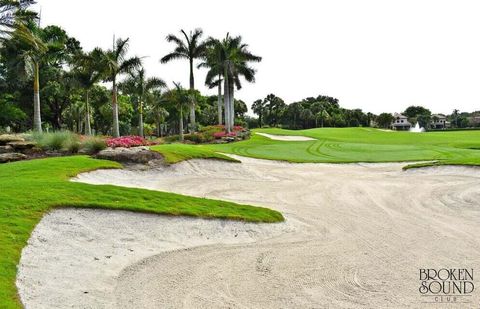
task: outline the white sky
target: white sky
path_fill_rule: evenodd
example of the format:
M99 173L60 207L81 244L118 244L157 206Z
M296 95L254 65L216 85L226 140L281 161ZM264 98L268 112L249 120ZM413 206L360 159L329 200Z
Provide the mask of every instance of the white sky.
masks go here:
M170 33L201 27L207 36L222 37L228 32L234 35L240 34L253 52L264 58L257 66L256 84L247 84L235 95L248 104L271 93L281 97L288 103L310 96L324 94L339 98L342 106L349 108L358 108L375 113L401 111L411 104L426 106L434 112L450 113L455 108L465 111L480 110L480 2L476 0L361 0L318 0L272 1L252 0L234 1L208 0L136 1L112 0L37 0L42 9L42 25L57 24L80 41L86 51L95 47L110 48L114 32L117 37L131 37L131 55L148 56L144 61L148 75L158 76L169 82L178 81L188 87L188 62L180 60L165 65L158 62L161 57L172 50L173 46L165 41L165 36ZM205 71L195 70L196 85L203 93L216 94L216 89L208 90L203 86Z

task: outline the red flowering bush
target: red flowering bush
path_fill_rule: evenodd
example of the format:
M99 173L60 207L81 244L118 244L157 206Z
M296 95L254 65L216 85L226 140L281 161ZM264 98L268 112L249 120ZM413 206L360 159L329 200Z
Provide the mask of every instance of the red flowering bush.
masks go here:
M149 145L148 141L147 141L143 138L139 136L123 136L125 137L112 138L108 138L106 141L108 147L113 147L111 148L120 147L124 147L126 148L138 146L144 146Z

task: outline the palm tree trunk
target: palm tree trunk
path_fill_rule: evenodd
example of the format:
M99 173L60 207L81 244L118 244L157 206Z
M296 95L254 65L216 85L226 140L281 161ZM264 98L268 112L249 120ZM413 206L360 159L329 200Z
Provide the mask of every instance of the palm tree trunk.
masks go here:
M120 136L119 127L118 110L117 95L117 89L116 80L117 79L113 78L112 93L112 102L113 122L113 135L114 137L118 137Z
M180 114L179 125L179 129L180 141L184 142L184 138L183 129L184 131L183 124L183 112L181 107L180 109Z
M230 90L229 94L230 98L229 100L230 106L230 112L229 110L230 118L230 131L234 130L233 129L235 117L234 108L234 88L235 86L233 82L233 78L232 77L232 81L230 84Z
M190 106L190 131L192 134L195 130L196 121L195 116L195 102L194 100ZM194 90L194 83L193 64L193 59L189 59L190 69L190 90Z
M229 92L229 81L227 68L225 68L224 81L224 99L225 119L225 128L228 133L230 133L230 106L229 101L230 97Z
M86 107L86 119L85 134L87 135L91 135L91 126L89 102L89 90L86 90L86 103L85 101Z
M190 105L190 133L193 133L195 130L196 123L195 114L195 99L193 99Z
M218 102L217 106L218 112L218 124L221 125L222 125L222 103L221 96L222 92L221 87L221 75L219 74L218 92Z
M41 118L40 105L39 81L39 66L38 62L35 62L34 65L34 112L33 127L34 131L41 132L42 132Z
M143 103L141 99L140 98L139 105L139 136L144 137L144 132L143 115Z

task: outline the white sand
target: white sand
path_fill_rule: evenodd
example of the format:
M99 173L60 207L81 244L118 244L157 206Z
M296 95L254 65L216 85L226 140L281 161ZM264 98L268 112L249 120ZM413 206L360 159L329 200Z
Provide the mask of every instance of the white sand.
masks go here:
M254 134L256 134L269 138L273 140L286 141L308 141L317 140L315 139L310 137L302 136L295 136L279 135L275 135L264 133L260 133L258 132Z
M402 164L293 164L242 158L242 164L205 160L193 160L162 169L146 171L105 170L82 174L75 180L95 184L104 183L140 187L261 205L280 210L287 216L287 223L263 226L230 222L158 217L147 215L89 210L58 210L45 217L37 227L23 252L17 282L22 300L30 308L259 308L428 308L419 295L418 267L459 267L480 269L480 171L474 168L442 167L401 172ZM475 291L468 299L474 304L480 303L480 292Z

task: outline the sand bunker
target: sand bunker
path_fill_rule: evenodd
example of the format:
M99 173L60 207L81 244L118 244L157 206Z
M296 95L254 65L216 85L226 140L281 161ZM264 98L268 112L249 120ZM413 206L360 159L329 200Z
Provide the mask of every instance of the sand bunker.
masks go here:
M460 267L479 269L480 265L480 173L478 169L443 167L401 172L402 164L293 164L245 158L240 158L243 163L239 164L209 160L192 160L161 169L147 171L103 170L82 174L75 181L140 187L266 206L282 211L287 218L287 224L263 225L247 225L231 222L160 217L149 215L89 210L58 210L45 217L36 228L22 256L17 282L22 300L30 307L157 308L378 308L429 307L419 293L419 268ZM467 300L474 304L480 303L480 292L475 291Z
M316 140L316 139L304 136L295 136L279 135L275 135L264 133L254 133L268 138L269 138L273 140L286 141L309 141Z

